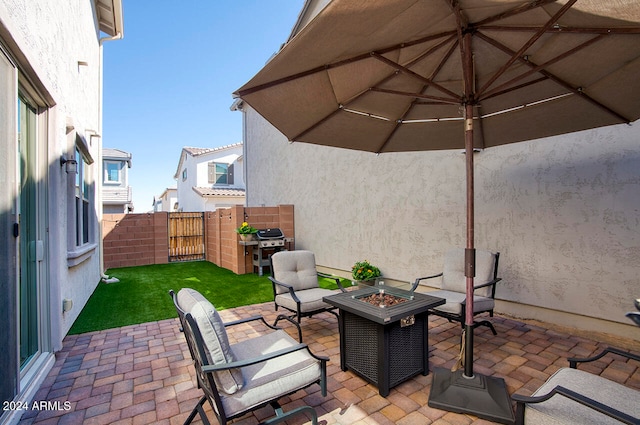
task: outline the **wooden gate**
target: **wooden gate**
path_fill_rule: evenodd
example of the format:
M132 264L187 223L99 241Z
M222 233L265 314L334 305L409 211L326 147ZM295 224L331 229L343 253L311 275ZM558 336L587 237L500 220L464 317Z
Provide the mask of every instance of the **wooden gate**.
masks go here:
M188 261L202 260L205 259L204 212L177 212L175 213L169 213L169 262Z

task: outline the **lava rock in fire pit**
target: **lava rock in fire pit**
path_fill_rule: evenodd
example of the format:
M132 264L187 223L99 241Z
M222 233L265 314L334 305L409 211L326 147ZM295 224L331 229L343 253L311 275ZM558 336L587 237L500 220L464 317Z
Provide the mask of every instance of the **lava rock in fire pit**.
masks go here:
M387 307L399 304L408 300L406 298L398 297L393 295L381 293L375 293L370 295L360 298L360 300L371 304L377 306L381 306Z

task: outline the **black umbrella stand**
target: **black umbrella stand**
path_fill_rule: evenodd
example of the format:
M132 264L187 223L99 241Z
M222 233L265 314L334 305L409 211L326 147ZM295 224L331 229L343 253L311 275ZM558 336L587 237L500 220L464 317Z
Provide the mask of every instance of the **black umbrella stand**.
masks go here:
M469 102L465 107L465 149L467 193L467 245L465 253L466 298L464 342L464 372L460 370L454 371L442 368L434 368L432 384L428 401L430 407L437 408L458 413L468 413L484 419L505 424L513 424L515 419L506 385L504 379L477 374L473 374L473 281L475 274L474 219L473 111L473 105Z

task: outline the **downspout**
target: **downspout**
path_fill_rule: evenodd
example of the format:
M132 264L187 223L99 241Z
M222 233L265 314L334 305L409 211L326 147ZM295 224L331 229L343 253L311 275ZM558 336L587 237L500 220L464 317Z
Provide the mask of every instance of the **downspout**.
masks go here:
M122 32L118 32L115 36L104 37L99 39L99 78L98 121L98 134L102 135L103 118L102 117L103 89L103 45L105 42L119 40L123 38ZM101 201L102 199L102 184L96 184L97 192L97 197L100 201L97 206L98 216L99 240L99 266L102 280L108 283L113 280L105 273L104 262L103 225L103 205ZM100 170L102 170L102 139L100 139L100 145L98 151L98 162ZM98 181L102 178L102 173L99 174Z

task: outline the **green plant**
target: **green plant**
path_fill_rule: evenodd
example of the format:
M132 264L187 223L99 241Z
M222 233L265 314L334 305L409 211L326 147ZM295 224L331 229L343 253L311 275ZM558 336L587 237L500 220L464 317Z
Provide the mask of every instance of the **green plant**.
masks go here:
M239 234L253 234L257 233L258 230L250 225L249 224L248 222L243 222L240 227L237 228L236 231Z
M354 280L362 281L372 279L381 275L379 268L371 264L366 260L355 263L352 268L352 276Z

